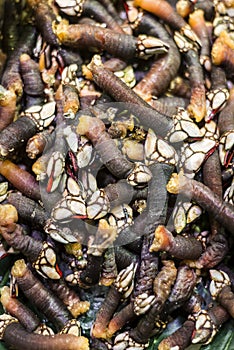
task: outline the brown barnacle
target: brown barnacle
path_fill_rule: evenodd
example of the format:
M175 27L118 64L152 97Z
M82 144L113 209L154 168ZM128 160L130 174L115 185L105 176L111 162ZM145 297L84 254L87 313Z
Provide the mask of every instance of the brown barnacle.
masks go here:
M77 336L70 334L64 334L48 335L46 336L29 332L19 323L17 319L13 317L6 314L0 315L0 327L1 331L0 338L5 342L7 346L12 347L16 349L35 350L41 350L45 349L52 350L61 350L65 349L70 350L89 350L89 344L88 339L82 336L77 337Z
M153 284L153 288L156 299L155 301L155 305L157 305L158 310L159 314L162 310L164 306L164 304L169 296L171 292L172 287L176 279L177 272L177 268L175 266L174 262L171 260L162 260L163 267L162 268L157 275L154 280Z
M13 120L15 116L16 110L16 95L13 91L5 89L1 84L0 87L0 131L1 131L10 124Z
M145 10L152 13L157 16L158 16L169 23L170 25L176 29L182 28L186 23L184 19L177 13L169 3L163 0L160 0L160 1L156 3L152 3L151 1L147 0L135 0L134 2L134 6L140 7Z
M142 234L149 234L153 233L156 228L158 224L164 223L166 215L167 205L167 201L166 184L171 174L172 170L172 166L167 164L159 163L154 163L151 167L151 171L153 175L151 180L148 185L148 198L147 209L140 215L135 219L133 224L124 228L120 233L116 240L116 244L124 245L128 242L133 242L142 237ZM157 176L160 172L163 176Z
M216 299L220 305L224 307L233 318L234 316L234 294L231 288L231 282L229 277L228 274L221 270L212 270L211 268L210 272L211 278L212 280L209 287L211 295L212 295L213 299Z
M233 74L234 62L234 56L233 52L234 44L233 40L231 39L229 35L226 31L222 31L220 35L215 41L212 47L211 54L213 64L218 65L222 65L229 74Z
M131 302L128 304L113 316L114 317L110 320L107 331L107 338L111 338L115 333L123 328L128 322L133 321L138 317L134 311L134 307L133 302Z
M107 338L107 327L121 299L121 293L115 288L113 284L112 284L106 297L103 303L97 313L95 321L92 330L92 336L96 338Z
M11 270L12 275L16 280L17 283L24 294L54 325L59 330L65 326L68 321L72 318L71 314L63 303L48 289L43 285L40 281L29 269L23 259L16 261L13 266ZM37 296L35 299L35 295Z
M46 67L44 64L44 60L46 60L46 58L44 58L45 53L42 51L39 61L39 67L43 83L48 87L48 88L44 90L45 93L49 95L52 93L53 95L53 89L51 88L56 82L56 72L58 71L59 65L57 60L55 56L52 56L51 59L51 63L49 67Z
M232 291L230 286L225 286L219 294L217 298L217 300L227 311L231 316L233 319L234 317L234 295L233 291Z
M18 148L24 144L28 139L34 135L37 131L41 131L48 126L53 120L55 116L55 102L53 101L43 104L42 106L36 105L32 106L24 111L18 119L9 125L3 130L1 131L0 150L0 155L3 159L7 157Z
M210 51L210 44L209 35L204 16L204 11L200 9L198 9L196 10L190 14L189 19L189 23L191 27L197 35L202 43L200 55L200 62L208 72L209 71L211 70Z
M122 28L118 22L119 18L118 19L118 14L115 9L113 4L108 4L108 6L106 3L102 4L96 1L90 1L88 0L79 2L79 4L74 3L74 5L72 6L66 6L63 1L57 0L56 1L60 10L70 16L75 16L80 17L81 15L89 17L94 18L95 21L105 24L105 26L117 32L123 33L123 29ZM115 10L115 15L116 16L112 17L108 10L109 9L111 5L112 5L112 9Z
M32 168L33 173L36 175L36 179L39 181L40 180L44 180L44 179L46 176L47 165L51 155L50 155L48 151L48 153L44 153L33 163Z
M115 240L117 231L115 227L111 227L105 219L99 219L98 229L95 236L91 236L88 243L87 258L87 264L85 267L85 269L79 272L78 283L80 287L87 288L98 283L100 279L100 277L104 256L103 256L105 251L113 242Z
M215 219L223 225L228 231L232 232L234 229L234 207L229 203L225 202L220 199L218 195L214 194L213 191L203 184L195 180L187 178L187 177L180 173L181 174L174 174L169 181L167 186L167 190L171 193L181 193L191 200L193 200L203 208L213 215Z
M136 57L147 58L158 53L164 53L168 51L168 45L157 38L144 35L140 35L137 37L123 33L119 33L110 29L94 25L84 24L68 24L67 20L62 20L58 25L54 26L54 31L57 36L60 43L66 46L85 48L100 50L105 50L116 57L126 59L130 59Z
M164 114L160 113L155 109L153 108L112 72L108 70L106 70L102 63L100 55L94 55L89 65L88 66L89 74L91 74L90 78L101 88L105 91L117 101L124 102L128 103L128 108L131 108L131 112L138 117L142 126L146 127L150 127L156 130L158 135L165 136L172 126L172 122L170 118Z
M0 160L0 174L4 176L13 186L27 196L33 199L38 200L41 198L40 190L38 182L35 179L29 172L21 168L17 165L8 160Z
M1 205L0 206L0 226L9 226L9 225L17 222L18 220L18 214L17 210L14 205L10 204L3 204Z
M22 53L26 53L31 54L35 43L36 33L36 29L31 25L24 25L23 30L17 43L15 50L8 56L1 80L1 84L8 90L10 90L16 94L17 98L21 98L23 91L23 84L22 79L20 75L19 68L20 63L19 58Z
M36 134L29 139L26 146L26 150L27 154L30 159L35 159L38 155L42 154L44 150L50 139L50 136L54 129L53 127L49 127L49 129L47 129L41 132Z
M98 86L102 88L108 93L117 101L132 103L139 105L143 107L149 107L149 105L129 87L119 78L115 74L109 70L106 70L104 65L99 55L94 55L91 61L85 70L85 74L86 78L94 81ZM105 76L103 75L105 72ZM83 73L84 75L84 70Z
M80 315L87 312L88 311L90 307L90 303L87 301L81 301L77 293L66 284L66 282L61 279L57 280L48 280L49 286L52 291L63 301L64 305L66 305L68 309L75 318Z
M211 71L211 85L210 90L207 94L207 98L209 105L207 111L206 121L210 121L215 115L225 107L228 100L230 96L231 91L228 90L226 75L224 70L222 67L213 65ZM222 130L221 128L220 133L222 136ZM219 124L217 125L220 125L220 120L218 120Z
M197 260L185 260L184 263L193 268L197 268L199 269L203 268L205 269L214 267L222 261L227 253L228 253L229 249L227 238L222 234L218 233L212 238L207 246L207 247L201 255Z
M102 338L106 339L115 331L117 324L114 319L114 318L109 330L108 325L122 298L127 298L131 293L133 289L133 280L135 275L136 269L136 265L132 263L126 268L120 271L115 281L111 286L103 303L96 316L96 319L93 326L92 332L92 336L98 338ZM120 321L122 322L122 318Z
M12 297L10 293L10 289L8 286L4 286L1 290L1 302L4 309L7 312L12 316L17 318L29 333L30 332L34 331L38 326L40 322L39 318L29 308L16 298Z
M158 272L159 259L157 255L149 251L149 248L152 242L153 236L151 233L150 235L144 236L141 251L141 259L139 271L137 275L136 284L133 293L134 311L136 315L145 314L148 310L155 302L155 297L153 294L153 282Z
M35 23L41 34L45 42L56 47L57 45L58 47L58 41L56 36L53 31L53 24L55 20L56 22L56 15L53 8L50 3L50 2L43 0L44 1L31 0L27 0L28 4L33 10L35 18Z
M43 96L44 86L41 77L39 69L38 63L33 60L28 54L23 53L20 57L20 69L22 76L24 84L24 92L29 95L34 96Z
M170 335L162 340L158 346L158 350L170 350L172 349L183 350L189 346L191 342L191 338L195 327L195 323L193 319L189 319L184 322L182 326Z
M64 104L63 108L65 117L68 117L73 119L79 109L80 105L80 103L77 88L74 86L67 84L66 83L63 87Z
M108 333L110 337L116 332L122 328L125 324L136 319L138 315L145 314L155 303L155 297L153 294L153 282L157 273L158 269L158 257L155 255L149 252L149 246L152 240L151 234L150 236L144 236L141 254L141 261L138 275L136 280L136 284L134 288L130 303L128 304L117 313L114 316L111 320L108 326Z
M220 305L213 305L215 306L211 306L208 310L202 310L196 315L195 316L195 327L194 331L192 335L192 343L194 344L198 343L207 344L211 343L218 330L222 324L226 322L229 318L230 317L227 311Z
M229 91L230 94L228 99L227 104L221 112L220 111L219 117L218 124L220 132L220 136L221 135L228 131L232 131L234 127L233 109L234 99L234 90L232 87Z
M185 54L185 58L188 66L189 74L189 78L191 86L191 96L189 105L187 109L190 114L192 118L194 118L196 122L200 122L204 118L206 114L206 92L205 87L202 67L199 61L198 53L194 50L188 50Z
M149 0L134 0L134 5L143 9L159 17L165 21L167 23L174 29L180 30L181 34L187 39L188 39L192 42L199 45L200 46L201 44L198 38L191 28L186 22L176 11L172 6L171 4L164 0L161 0L156 2L152 2Z
M197 282L197 277L194 271L186 265L178 266L176 280L168 299L168 306L170 310L174 308L177 308L181 306L185 301L189 299Z
M135 328L131 329L129 332L131 338L136 342L140 343L141 345L140 349L142 349L147 348L149 339L150 337L163 331L165 328L168 322L166 317L161 315L158 311L159 309L159 303L154 303L151 307L149 311L144 315L142 317L137 324Z
M104 188L96 191L92 194L87 203L87 214L90 219L98 219L104 216L108 212L118 206L124 203L129 203L133 196L133 189L131 185L125 180L120 180L113 184L109 184Z
M180 259L184 259L191 258L192 255L195 259L199 258L202 253L202 244L194 237L186 237L178 235L174 237L171 232L166 229L164 225L159 225L155 231L155 235L154 240L150 248L150 252L167 251L171 255L175 257Z
M222 199L222 194L223 192L222 185L221 166L218 152L219 151L215 150L212 155L210 155L203 165L203 176L204 184L206 185L215 193ZM211 228L211 234L213 238L221 229L221 225L214 219L212 215L209 215L209 219Z
M91 141L101 156L103 162L111 173L120 178L125 176L134 168L134 164L129 161L125 158L117 147L114 140L112 140L110 136L105 129L105 125L101 119L84 115L79 118L79 123L77 127L77 132L78 134L87 136Z
M33 237L24 234L23 230L21 226L17 224L12 224L5 227L0 227L0 232L3 237L10 246L16 250L27 256L39 274L40 273L44 278L59 279L60 277L60 271L58 268L55 253L51 245L46 242L42 242L33 238Z
M171 36L163 24L160 23L155 17L150 15L145 12L141 12L142 14L138 28L138 32L142 33L146 33L158 37L169 45L169 49L166 55L162 55L154 61L144 76L137 84L134 88L135 93L136 92L157 110L163 114L159 108L158 110L159 105L153 97L157 96L161 96L167 89L171 81L176 75L180 66L181 58L177 47Z

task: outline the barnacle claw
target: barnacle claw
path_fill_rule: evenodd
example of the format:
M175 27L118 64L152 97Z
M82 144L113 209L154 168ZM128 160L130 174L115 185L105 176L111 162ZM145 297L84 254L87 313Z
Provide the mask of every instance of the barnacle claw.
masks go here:
M207 98L210 106L208 107L206 121L208 121L208 122L219 112L224 108L228 99L230 94L228 89L224 88L220 88L218 89L212 90L207 93Z
M138 162L136 162L134 167L133 169L127 177L127 181L130 185L135 186L145 186L151 179L152 178L152 174L148 167L142 163Z
M225 192L223 197L224 201L231 203L233 206L234 204L234 180L233 180L230 186L230 187L227 188Z
M54 151L56 152L53 152L49 160L46 171L48 178L47 192L51 192L55 191L58 187L63 175L64 171L65 163L65 159L64 155L60 152L58 151Z
M35 262L34 261L33 266L37 272L41 275L46 278L55 279L60 279L61 277L61 272L58 268L56 255L51 245L46 242L43 242L43 247Z
M76 336L80 336L81 334L81 326L79 321L75 319L70 319L72 320L69 320L59 333L62 334L72 334Z
M56 2L62 12L70 16L77 16L77 17L81 16L81 15L83 11L83 7L85 0L56 0Z
M130 336L128 331L126 331L116 336L114 342L113 350L123 350L127 349L138 350L143 350L147 348L149 344L150 343L142 344L138 343L133 340Z
M43 323L39 325L34 332L36 334L40 334L44 336L54 335L54 332L51 327L48 326L44 323Z
M176 31L175 31L174 35L174 39L177 46L180 51L180 52L184 53L188 51L188 50L192 50L194 49L194 45L185 38L180 32Z
M173 213L174 226L177 233L180 233L186 226L188 224L192 222L198 218L202 213L202 209L197 205L194 204L190 202L179 202L177 206L174 208Z
M191 41L192 41L192 43L199 46L200 48L202 45L198 37L191 28L188 24L184 26L180 31L183 36L187 39Z
M128 293L127 293L130 289L132 292L134 281L135 273L137 268L137 264L132 263L126 268L122 270L121 270L117 277L115 282L114 283L115 288L121 293L124 293L126 298L127 295L128 297Z
M144 34L138 36L137 49L139 58L140 57L147 58L150 56L157 54L165 53L168 51L169 47L169 45L159 39L158 39L154 37L148 36Z
M133 220L133 212L132 208L128 205L126 204L122 204L112 209L109 214L108 221L109 222L111 226L115 226L117 227L117 231L119 232L124 228L132 224Z
M63 244L65 244L77 242L77 237L76 237L73 235L71 230L67 227L61 227L55 222L51 219L48 219L45 226L44 227L45 232L49 235L55 240Z
M149 309L155 303L156 299L157 298L153 295L148 295L148 293L141 293L143 294L139 294L134 300L134 311L136 314L137 315L145 314Z
M216 37L219 37L221 33L221 32L225 31L230 33L233 32L234 26L234 22L232 17L228 16L218 16L216 15L213 22L213 32Z
M74 86L78 91L80 90L79 81L77 77L78 67L78 65L74 63L68 66L63 69L61 79L62 77L62 83L63 85L67 85Z
M105 191L102 189L95 191L91 196L88 202L87 203L87 212L88 218L93 219L99 219L106 215L109 212L110 208L110 203L108 198L106 195Z
M55 116L55 111L56 103L53 101L47 103L42 106L38 106L36 105L31 107L24 111L22 115L27 117L32 120L36 125L38 129L38 131L42 131L45 127L49 126L52 121L54 120Z
M211 295L213 299L217 299L216 298L225 286L227 286L231 284L229 276L224 271L220 270L211 269L209 272L212 280L209 288Z
M212 321L207 311L205 310L201 310L196 317L195 330L192 336L192 344L197 343L208 344L210 343L217 332L217 328L216 327Z
M143 16L144 11L140 8L138 8L133 5L133 1L127 1L128 9L127 13L128 21L132 29L136 29L139 25Z
M234 152L234 130L229 130L222 135L219 141L219 153L221 164L225 166L225 167L229 166L231 160Z
M62 223L66 223L78 218L81 219L87 218L86 208L86 204L82 196L81 195L75 196L67 195L59 201L53 209L51 213L51 216L52 220Z
M174 121L173 127L167 135L166 137L170 142L174 143L183 141L188 140L197 140L202 139L203 135L200 128L194 122L190 117L189 113L184 108L180 107L178 107L177 112L173 117L173 121Z
M187 176L191 177L195 176L193 175L198 172L206 158L214 152L217 146L217 144L216 140L208 136L209 137L205 137L201 140L195 142L191 144L188 143L183 145L181 149L180 168L183 168Z
M168 164L174 165L177 163L178 159L177 153L173 147L165 141L157 137L153 130L149 128L147 135L144 147L144 152L145 164L148 166L154 163L155 162L162 162Z
M5 314L0 315L0 340L4 339L3 338L4 332L7 326L11 323L20 322L17 320L18 319L14 317L5 313Z

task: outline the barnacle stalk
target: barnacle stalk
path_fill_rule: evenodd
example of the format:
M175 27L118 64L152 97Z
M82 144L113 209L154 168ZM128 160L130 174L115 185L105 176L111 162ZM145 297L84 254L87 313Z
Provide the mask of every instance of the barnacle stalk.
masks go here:
M195 180L189 179L180 173L180 175L174 174L169 182L167 186L168 191L172 193L183 193L187 197L197 202L202 207L209 212L213 214L217 221L218 221L231 232L233 231L234 227L234 207L230 204L223 201L206 186L199 182Z
M64 334L48 335L46 336L29 332L19 323L17 319L8 315L4 314L0 316L0 331L1 339L9 346L16 348L23 348L26 350L41 350L45 349L52 350L61 350L66 348L68 350L89 350L88 339L82 336L78 337L74 335L70 334Z
M16 281L26 297L31 300L34 305L40 309L51 322L55 325L58 330L62 329L71 318L72 320L72 316L64 304L48 289L38 280L28 268L24 260L17 260L13 266L11 272L13 277L15 277ZM38 296L35 300L35 293Z
M173 236L170 231L168 231L163 225L159 225L155 231L155 237L150 249L151 252L163 251L167 251L173 256L180 259L184 259L194 257L194 259L198 258L202 252L202 244L197 239L193 237Z
M32 311L25 305L16 298L12 297L10 293L10 289L8 286L4 286L1 290L1 302L6 312L7 312L12 316L17 318L20 322L26 329L29 333L35 330L39 325L40 321L36 314Z

